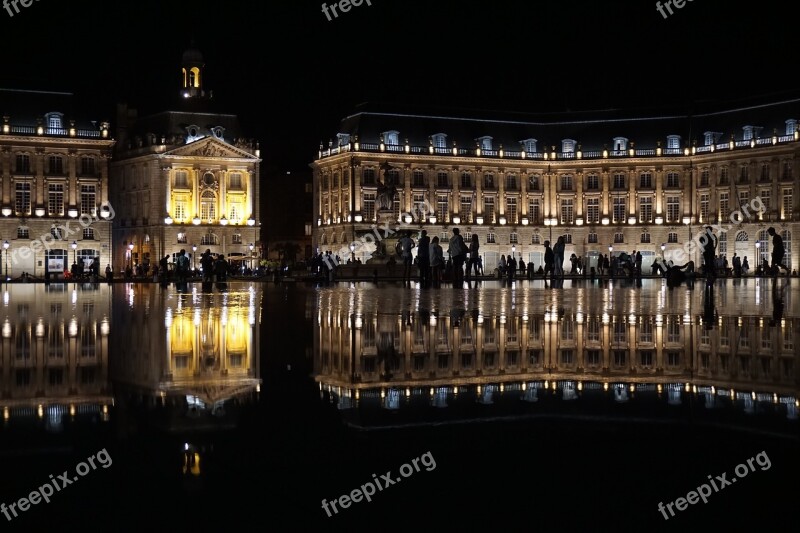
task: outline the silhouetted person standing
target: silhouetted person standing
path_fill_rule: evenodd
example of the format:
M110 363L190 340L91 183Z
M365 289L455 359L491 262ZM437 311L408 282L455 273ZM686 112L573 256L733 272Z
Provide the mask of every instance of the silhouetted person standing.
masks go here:
M430 241L430 237L427 236L427 231L422 229L417 248L417 254L418 264L420 283L422 287L429 286L431 281Z
M773 227L769 227L767 231L769 235L773 237L773 245L771 257L772 261L771 266L772 274L776 277L779 273L779 269L785 269L787 277L790 273L790 269L782 263L785 253L785 249L782 237L777 233Z

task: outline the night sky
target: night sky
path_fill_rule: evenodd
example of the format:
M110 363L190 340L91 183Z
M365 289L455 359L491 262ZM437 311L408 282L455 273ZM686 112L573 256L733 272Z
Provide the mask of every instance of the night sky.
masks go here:
M226 111L239 114L249 135L261 141L262 154L269 168L304 170L315 156L320 141L336 136L338 121L363 101L393 102L488 110L557 111L620 108L655 108L781 92L791 89L796 33L788 4L775 1L736 4L698 0L688 1L665 20L650 0L586 3L424 0L370 0L328 22L317 0L203 2L82 0L72 1L38 0L12 17L0 10L0 34L3 38L0 86L48 88L72 91L88 103L93 115L114 121L114 104L123 100L145 112L169 108L176 99L180 56L193 38L206 60L206 86Z

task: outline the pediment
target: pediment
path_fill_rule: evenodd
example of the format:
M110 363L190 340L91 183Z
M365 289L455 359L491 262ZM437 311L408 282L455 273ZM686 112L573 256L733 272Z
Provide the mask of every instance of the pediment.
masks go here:
M195 157L207 158L244 159L257 159L254 155L224 142L211 137L207 137L168 151L163 155L170 156Z

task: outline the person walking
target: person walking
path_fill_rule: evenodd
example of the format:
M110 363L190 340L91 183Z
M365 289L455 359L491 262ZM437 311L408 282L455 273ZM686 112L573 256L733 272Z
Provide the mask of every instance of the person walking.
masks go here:
M448 252L453 262L453 288L459 288L463 287L464 273L463 268L468 250L469 250L460 234L459 228L452 228L453 236L450 240Z
M417 249L417 263L419 274L420 283L421 287L426 287L430 285L431 279L430 252L430 237L427 236L427 231L423 229L420 234Z
M226 281L229 270L229 263L225 258L224 254L219 254L213 264L213 269L217 284L217 288L222 291L226 289L227 285Z
M544 278L546 279L548 272L553 278L555 274L554 267L554 253L550 245L550 241L546 240L544 243L545 250L544 259L545 266L544 267Z
M466 270L466 278L469 280L471 269L474 269L474 274L476 278L479 274L479 262L480 258L479 253L479 238L477 234L472 234L469 247L469 259Z
M553 248L554 260L554 267L555 277L563 278L564 274L563 265L564 261L565 245L566 244L564 236L559 236L556 243Z
M113 279L113 271L109 264L108 263L105 272L106 280L110 283Z
M773 276L777 277L780 269L784 269L788 277L791 271L790 268L783 264L783 259L785 255L785 249L782 237L775 231L774 227L770 227L767 231L769 235L773 237L773 245L771 257L772 262L771 264L771 268Z
M734 253L732 260L732 262L734 277L742 277L742 266L741 257Z
M200 260L200 264L202 272L202 278L204 283L213 282L213 274L214 258L212 257L211 250L207 249L201 256Z
M412 263L412 250L415 246L415 242L411 239L410 232L406 232L404 236L400 238L398 242L401 252L401 256L403 263L403 282L410 282L410 275Z
M440 286L442 274L442 269L444 265L443 250L439 243L439 236L434 236L431 242L429 253L430 257L431 273L432 282L433 286L438 288Z
M506 258L504 254L502 254L499 263L499 276L501 280L504 275L506 270L507 264Z
M510 255L508 260L507 267L507 277L509 283L513 282L515 276L516 270L516 260L513 255Z
M742 262L742 272L744 276L748 275L750 267L749 265L747 256L745 256Z

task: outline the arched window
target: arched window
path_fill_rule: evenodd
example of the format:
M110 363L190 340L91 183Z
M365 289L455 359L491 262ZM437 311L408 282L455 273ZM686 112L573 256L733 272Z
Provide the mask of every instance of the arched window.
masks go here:
M737 233L735 241L739 242L747 242L749 239L748 233L744 231L741 231Z
M205 221L212 222L216 220L216 207L217 201L216 194L211 191L207 190L202 193L201 200L201 211L200 218Z
M540 234L536 233L532 235L532 243L533 245L537 245L541 243L541 238Z
M214 233L209 233L201 236L201 245L218 245L219 243L218 237Z
M78 264L83 264L85 268L90 267L95 257L99 257L99 250L83 249L77 252Z

